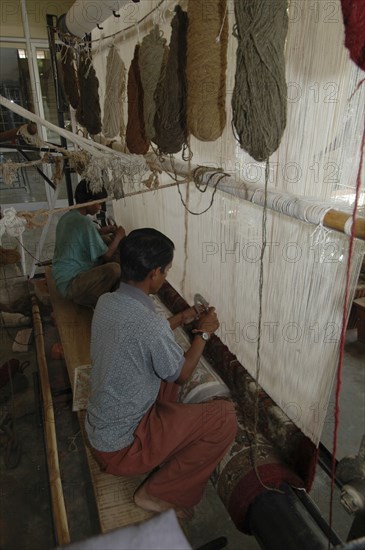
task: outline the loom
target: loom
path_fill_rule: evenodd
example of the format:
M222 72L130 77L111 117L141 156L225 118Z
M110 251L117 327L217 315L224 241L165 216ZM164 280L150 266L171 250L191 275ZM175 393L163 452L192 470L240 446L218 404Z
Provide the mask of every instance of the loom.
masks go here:
M216 369L234 395L240 423L240 439L237 449L218 467L214 481L220 495L238 528L252 531L267 548L263 524L273 519L272 508L276 511L278 523L267 528L283 538L278 544L285 548L325 548L329 537L334 544L340 541L322 525L320 529L310 519L305 527L308 505L289 485L310 488L321 433L336 372L344 295L351 215L348 196L354 192L360 158L364 111L364 87L358 87L361 76L349 59L343 46L342 18L323 12L314 18L310 5L289 6L289 25L285 51L288 92L287 126L278 149L272 154L268 165L255 160L238 146L228 123L219 139L204 143L192 137L190 141L195 167L177 158L163 159L160 190L147 194L136 192L136 181L124 188L127 200L113 203L115 218L129 230L148 225L158 228L175 240L176 255L170 281L176 291L166 285L160 294L173 313L180 311L199 292L216 308L222 321L218 339L213 339L207 352ZM112 18L103 22L103 33L111 35L125 65L129 67L134 51L137 28L125 33L123 41L115 37L116 21ZM92 37L100 42L93 48L93 61L99 79L101 104L105 97L107 41L97 30ZM227 121L232 119L230 96L234 80L235 38L229 34L226 101ZM349 275L351 300L364 253L364 243L359 239L354 242L354 253ZM206 167L204 187L191 185L191 172L197 165ZM162 11L146 22L146 30L158 22L167 38L170 30ZM268 237L263 259L262 220L263 206L268 206L266 230ZM358 219L357 235L363 239L364 221ZM189 216L182 203L195 214L207 210L204 216ZM233 27L233 10L227 9L229 28ZM172 175L175 187L180 178L179 193L168 184ZM264 272L263 284L259 286L261 258ZM293 522L293 532L283 533L289 522ZM258 411L257 425L252 413L257 405ZM257 363L258 339L262 349ZM141 20L148 9L141 6ZM251 447L256 449L252 467ZM268 194L264 188L265 178L269 183ZM281 492L270 491L275 485ZM303 527L303 538L297 533Z
M189 137L193 158L189 164L180 160L177 154L171 162L165 158L162 164L175 181L181 179L180 196L173 187L132 197L114 205L115 218L129 229L149 225L159 229L175 240L176 254L169 282L188 303L192 303L194 294L199 292L218 310L221 326L218 335L252 377L272 400L274 406L290 419L307 445L308 454L299 452L300 444L296 441L297 456L307 457L301 475L308 481L326 414L331 389L336 373L342 313L348 236L324 227L335 209L350 212L346 197L355 186L360 156L364 114L364 87L356 89L361 77L359 69L350 61L343 45L343 28L338 4L331 24L327 24L328 14L323 11L315 17L306 3L289 7L289 23L285 49L286 79L288 85L287 124L279 148L270 156L267 223L268 248L265 255L262 311L260 373L256 362L259 309L259 263L262 244L261 225L264 200L265 164L254 160L238 146L229 123L225 127L221 138L208 142ZM211 355L221 359L219 373L231 389L241 388L234 393L244 411L248 392L234 365L224 360L227 349L219 355L216 348ZM236 41L229 31L228 41L225 109L228 122L232 119L231 95L234 85ZM113 39L126 66L132 57L137 37L135 28ZM92 37L101 39L94 46L94 62L100 83L105 81L105 59L108 43L96 29ZM350 288L354 291L364 251L363 241L356 240L350 276ZM200 178L204 185L212 175L205 195L193 185L183 183L198 165L207 167L206 179ZM166 38L170 36L169 23L161 18L167 7L151 16L150 25L144 20L144 32L148 33L153 24L158 23ZM201 217L183 211L182 199L191 212L203 212L209 205L219 178L212 207ZM233 3L228 3L229 29L234 25ZM115 22L103 25L107 32L114 32ZM171 182L168 176L161 176L160 186ZM268 401L260 394L260 407ZM227 485L226 479L218 490ZM221 179L221 170L227 175Z

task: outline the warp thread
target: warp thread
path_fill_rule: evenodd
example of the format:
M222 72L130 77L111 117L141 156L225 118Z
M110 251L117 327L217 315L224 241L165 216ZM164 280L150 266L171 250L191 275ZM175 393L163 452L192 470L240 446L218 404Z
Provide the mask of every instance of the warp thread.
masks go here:
M166 39L162 37L162 33L156 24L147 36L143 38L139 53L139 68L141 81L143 89L143 105L146 138L150 140L155 136L154 120L156 109L154 94L159 80L166 48Z
M76 114L77 121L83 126L84 126L91 135L97 134L101 132L101 112L98 93L99 83L92 61L85 52L80 52L80 56L78 70L78 75L80 94L80 100Z
M75 60L75 56L73 48L65 46L62 46L61 53L61 63L63 78L63 84L65 93L71 105L74 109L77 109L79 104L80 98L79 86L76 69Z
M214 141L222 135L226 122L225 102L226 98L226 82L228 27L226 15L227 0L214 0L207 2L203 0L196 0L188 2L188 21L189 19L187 46L187 123L189 132L198 139L202 141Z
M140 154L142 155L146 154L149 148L149 141L146 137L143 110L143 90L139 70L139 54L140 46L138 43L135 47L134 54L129 70L128 75L127 93L128 99L128 119L126 131L126 144L130 153Z
M285 76L284 46L288 27L287 0L274 0L270 2L263 0L234 0L236 23L234 34L238 40L236 59L236 67L235 82L232 99L233 123L241 148L245 150L257 161L262 161L268 158L278 147L286 125L286 104L287 90Z
M178 4L175 8L175 14L171 22L172 30L168 57L163 77L157 86L155 95L156 111L154 122L155 130L154 142L158 146L159 154L174 154L179 152L187 138L186 89L186 60L188 19L187 14Z
M363 70L365 70L365 0L341 0L342 10L345 29L345 46L349 50L351 59Z
M105 86L106 90L104 104L103 129L104 136L112 138L119 134L124 135L124 126L123 103L125 88L125 65L114 45L113 44L107 57L106 81Z

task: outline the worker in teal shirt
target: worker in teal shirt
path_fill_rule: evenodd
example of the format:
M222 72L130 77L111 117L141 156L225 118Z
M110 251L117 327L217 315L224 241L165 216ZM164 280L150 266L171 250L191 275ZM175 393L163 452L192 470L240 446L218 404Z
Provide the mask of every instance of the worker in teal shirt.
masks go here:
M120 226L106 226L100 230L90 217L98 213L101 207L100 202L71 210L62 216L57 225L55 251L52 266L52 272L58 291L65 297L81 305L94 307L100 295L111 291L119 285L120 275L120 267L119 262L113 261L120 242L125 237L125 230ZM95 194L90 191L89 184L86 180L82 180L75 189L75 204L82 204L106 198L107 194L105 190ZM110 234L107 245L101 234L105 235Z

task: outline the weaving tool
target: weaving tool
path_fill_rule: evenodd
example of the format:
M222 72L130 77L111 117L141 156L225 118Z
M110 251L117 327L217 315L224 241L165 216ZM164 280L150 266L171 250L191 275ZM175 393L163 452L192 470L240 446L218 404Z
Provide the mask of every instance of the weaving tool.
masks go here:
M207 311L208 311L209 307L209 303L208 302L201 294L197 293L194 296L194 308L198 314L201 313L201 307L198 306L203 306L204 310Z

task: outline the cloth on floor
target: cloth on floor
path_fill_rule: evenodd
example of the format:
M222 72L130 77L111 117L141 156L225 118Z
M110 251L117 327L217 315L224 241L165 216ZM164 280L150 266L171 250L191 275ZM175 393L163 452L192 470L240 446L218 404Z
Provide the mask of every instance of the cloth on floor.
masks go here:
M171 509L145 522L120 529L79 542L70 544L62 547L68 550L99 550L104 547L110 550L157 550L191 550L191 546L186 539L180 527L175 514Z

